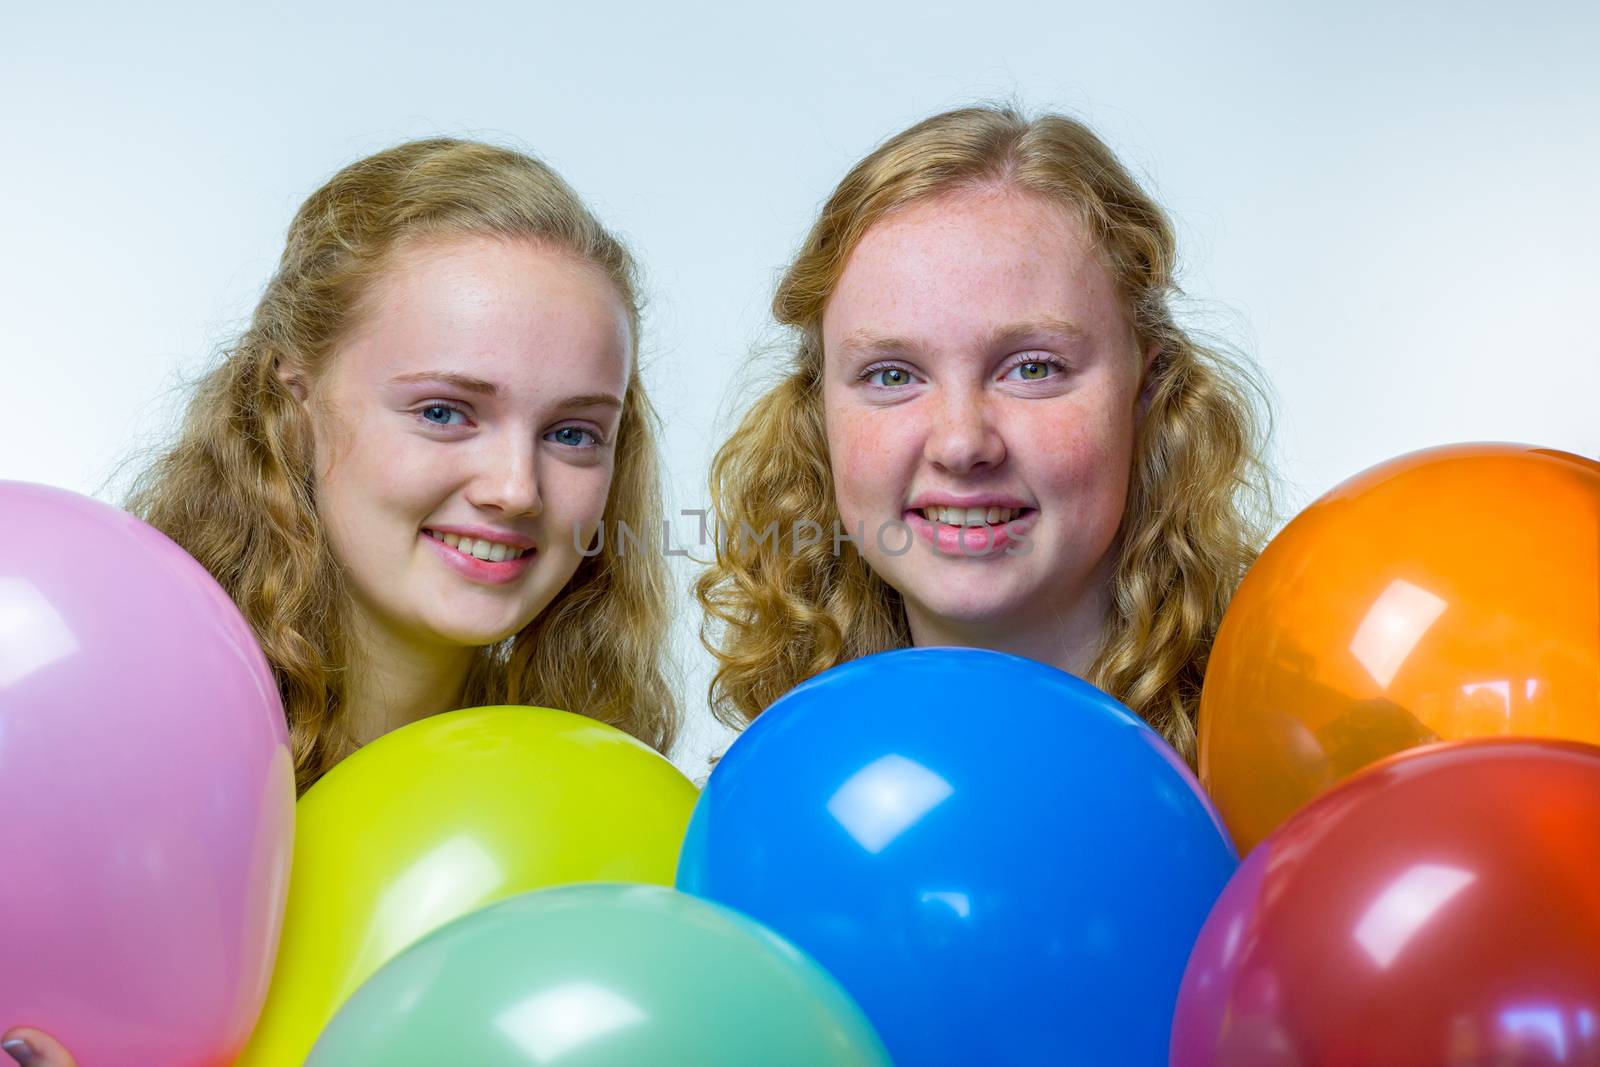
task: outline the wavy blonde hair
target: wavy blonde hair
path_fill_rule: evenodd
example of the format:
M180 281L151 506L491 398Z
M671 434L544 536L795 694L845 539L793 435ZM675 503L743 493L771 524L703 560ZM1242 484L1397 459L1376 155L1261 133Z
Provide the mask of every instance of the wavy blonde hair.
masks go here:
M535 242L589 262L613 282L629 315L633 351L603 524L648 531L662 523L655 416L643 389L638 367L639 301L636 266L630 254L550 168L518 151L443 137L402 144L349 165L310 196L291 222L284 252L247 328L195 390L176 443L143 471L131 488L127 507L179 543L217 578L252 626L279 682L301 791L326 771L348 742L341 721L350 597L317 513L309 417L280 378L280 370L311 383L324 371L359 314L363 299L404 242L477 236ZM534 703L569 709L619 727L660 751L670 747L679 725L679 708L662 656L669 622L669 582L664 560L650 552L621 553L607 543L597 554L584 558L572 578L540 615L508 641L479 650L467 678L461 704Z
M912 643L902 601L850 545L838 553L828 540L796 553L782 540L744 534L812 522L828 530L838 518L824 426L822 317L853 249L875 222L911 204L968 188L1012 188L1063 206L1085 226L1114 281L1143 351L1157 351L1145 384L1148 408L1138 432L1125 514L1115 542L1114 609L1087 679L1137 711L1193 764L1196 711L1209 648L1231 595L1263 542L1272 514L1270 477L1263 461L1265 394L1243 363L1197 343L1174 320L1176 249L1172 225L1105 145L1080 122L1055 114L1029 120L1011 106L979 106L940 113L891 138L856 165L836 188L775 291L773 314L795 337L785 374L747 413L712 461L710 493L719 531L714 559L694 588L707 616L700 636L719 662L709 696L718 719L742 727L794 684L846 660Z

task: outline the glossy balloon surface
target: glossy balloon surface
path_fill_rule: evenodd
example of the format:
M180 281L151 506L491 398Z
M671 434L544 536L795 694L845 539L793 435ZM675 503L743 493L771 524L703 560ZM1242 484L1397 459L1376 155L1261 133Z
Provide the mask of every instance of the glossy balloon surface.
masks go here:
M912 649L854 660L803 683L773 705L736 741L710 776L685 841L677 885L745 912L817 958L861 1005L898 1064L1081 1062L1140 1064L1163 1061L1177 987L1195 935L1237 860L1215 813L1180 759L1152 730L1110 697L1077 678L1025 659L972 649Z
M750 1067L890 1067L882 1046L857 1007L817 965L768 930L726 908L658 886L585 885L530 892L471 914L435 933L384 967L347 1003L319 1040L309 1067L433 1067L440 1064L470 1064L476 1067Z
M1184 980L1173 1035L1174 1067L1307 1067L1337 1064L1414 1065L1418 1067L1553 1067L1600 1064L1600 748L1545 740L1475 740L1430 746L1383 761L1312 802L1249 855L1206 922Z
M0 883L0 1032L22 1024L54 1033L89 1067L139 1063L178 1067L229 1064L245 1042L266 994L287 891L293 828L294 781L285 720L275 681L248 625L225 592L197 562L156 529L105 503L46 486L0 481L0 849L8 868Z
M300 799L292 881L282 947L268 1002L240 1067L300 1063L335 1010L379 967L429 932L479 907L528 890L582 881L671 882L680 843L697 795L693 785L657 752L609 725L563 711L526 707L491 707L435 715L385 735L339 764Z
M1400 457L1352 478L1312 504L1280 532L1247 575L1227 613L1212 651L1201 704L1199 772L1241 850L1246 851L1313 796L1369 763L1418 744L1480 736L1533 735L1600 743L1600 463L1567 453L1518 445L1452 445Z

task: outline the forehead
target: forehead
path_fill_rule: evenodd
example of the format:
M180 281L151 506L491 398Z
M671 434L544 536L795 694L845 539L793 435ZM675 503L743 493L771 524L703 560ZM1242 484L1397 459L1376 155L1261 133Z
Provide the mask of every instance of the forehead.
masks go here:
M549 391L571 381L604 386L620 394L627 377L632 346L628 314L617 289L599 269L569 253L525 241L470 237L401 246L369 289L357 313L355 327L339 351L340 370L361 377L387 376L425 369L446 370L478 376L512 390Z
M1111 279L1079 221L1065 209L1036 195L1003 190L978 190L917 202L873 224L853 250L823 315L824 338L830 349L860 330L932 346L942 341L992 335L996 328L1014 322L1053 319L1071 322L1086 332L1119 330L1124 316Z

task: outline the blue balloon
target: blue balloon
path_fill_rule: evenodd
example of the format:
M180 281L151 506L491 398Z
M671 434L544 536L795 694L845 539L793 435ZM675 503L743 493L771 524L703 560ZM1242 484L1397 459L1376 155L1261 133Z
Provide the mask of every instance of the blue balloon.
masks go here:
M899 1066L996 1063L1165 1064L1172 1016L1186 961L1204 920L1239 860L1217 814L1180 758L1148 726L1103 691L1051 667L999 653L967 649L910 649L858 659L806 681L773 704L732 746L710 777L690 822L676 877L679 888L743 911L797 944L830 971L866 1012Z

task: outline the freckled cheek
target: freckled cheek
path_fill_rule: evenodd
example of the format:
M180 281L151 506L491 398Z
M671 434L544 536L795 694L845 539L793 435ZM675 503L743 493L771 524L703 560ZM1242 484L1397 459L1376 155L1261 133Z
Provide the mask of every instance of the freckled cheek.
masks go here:
M907 418L897 419L892 411L876 411L871 413L845 413L829 419L827 429L836 498L841 517L847 524L889 511L898 515L900 501L904 498L908 456L913 460L917 451Z
M1046 507L1052 498L1070 503L1077 512L1105 512L1107 519L1119 519L1126 496L1131 456L1131 439L1124 429L1106 422L1092 424L1039 426L1027 439L1027 464L1033 472L1034 489Z

